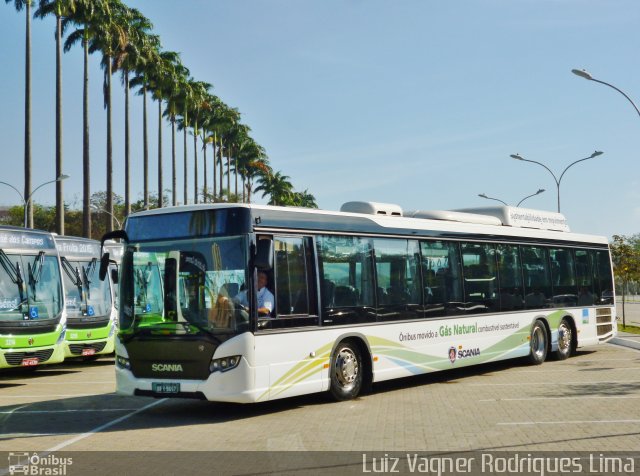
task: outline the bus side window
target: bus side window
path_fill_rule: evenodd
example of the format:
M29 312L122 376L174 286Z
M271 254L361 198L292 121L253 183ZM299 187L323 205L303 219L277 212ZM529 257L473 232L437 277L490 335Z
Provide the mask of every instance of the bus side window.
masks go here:
M276 237L274 241L275 259L275 288L276 306L274 315L278 317L301 316L317 315L314 289L315 283L313 268L312 240L308 237Z

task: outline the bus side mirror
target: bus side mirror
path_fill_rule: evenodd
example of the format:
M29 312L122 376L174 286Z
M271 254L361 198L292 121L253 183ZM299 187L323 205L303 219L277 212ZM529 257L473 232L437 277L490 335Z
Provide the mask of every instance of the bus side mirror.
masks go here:
M105 252L102 256L100 261L99 276L100 281L104 281L106 277L109 268L110 260L110 256L109 252Z
M118 269L113 269L112 267L111 272L111 279L114 284L118 284Z
M261 270L264 270L273 268L273 259L274 245L272 239L261 239L257 241L257 245L256 254L254 262L255 267Z

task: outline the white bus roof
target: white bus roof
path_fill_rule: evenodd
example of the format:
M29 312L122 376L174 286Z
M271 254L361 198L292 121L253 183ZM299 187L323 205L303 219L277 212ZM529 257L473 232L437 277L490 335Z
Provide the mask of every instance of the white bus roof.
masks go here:
M255 227L264 229L277 228L308 229L316 231L343 231L353 233L359 233L364 230L368 233L397 233L408 230L414 230L412 234L420 235L424 231L426 236L433 234L454 237L454 235L471 236L475 234L496 237L529 238L537 240L553 240L608 245L607 237L570 232L563 215L552 212L512 207L492 207L445 211L425 211L407 212L400 216L389 213L377 213L378 209L393 210L403 210L398 205L364 201L361 205L348 205L348 209L361 209L361 212L345 211L332 211L295 207L288 207L251 204L227 203L187 205L142 211L132 214L130 218L162 214L234 208L243 208L250 209L252 215L261 217L260 224ZM353 227L345 225L349 217L353 218ZM334 220L341 223L335 230L333 224ZM285 215L291 219L283 226ZM362 226L365 220L372 226ZM312 215L318 216L318 220L313 220Z

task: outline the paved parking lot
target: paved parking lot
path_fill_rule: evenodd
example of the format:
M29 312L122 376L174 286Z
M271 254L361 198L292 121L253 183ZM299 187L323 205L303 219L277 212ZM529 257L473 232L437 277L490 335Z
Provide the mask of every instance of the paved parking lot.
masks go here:
M221 404L198 401L121 397L114 394L113 359L43 368L34 372L10 372L3 374L0 386L0 451L118 451L255 450L281 451L304 450L379 451L555 450L570 451L638 451L640 441L640 351L608 344L581 351L568 361L547 361L541 366L530 366L520 361L492 364L384 383L376 385L373 393L350 402L330 403L324 395L314 395L254 405Z

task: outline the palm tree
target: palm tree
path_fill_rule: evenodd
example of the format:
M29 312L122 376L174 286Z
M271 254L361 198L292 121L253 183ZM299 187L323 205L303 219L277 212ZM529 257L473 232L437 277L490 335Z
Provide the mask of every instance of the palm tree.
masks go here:
M262 174L271 173L266 160L267 157L263 147L257 144L252 138L247 136L238 146L236 154L236 173L239 173L242 179L242 198L243 202L250 202L250 196L253 185L253 179Z
M263 199L267 195L271 196L268 202L269 205L287 205L290 200L290 196L293 192L293 186L289 181L289 177L278 172L261 175L258 179L258 185L255 189L256 192L261 191Z
M152 64L148 72L148 87L152 92L152 98L158 101L158 202L158 208L164 207L163 193L163 175L162 152L162 101L167 97L172 86L176 68L176 65L180 63L179 54L175 52L165 51L159 54L158 61Z
M97 32L90 42L90 52L100 51L103 55L101 65L104 71L103 81L104 105L107 114L106 159L106 209L107 213L106 222L106 231L113 231L113 158L112 135L112 110L111 91L113 64L116 53L125 49L127 42L127 27L128 23L127 8L118 0L108 0L103 3L98 15L92 23Z
M25 9L26 28L25 29L25 119L24 142L24 164L25 176L24 197L29 197L31 194L31 12L31 8L32 0L5 0L6 4L13 3L17 12ZM28 221L29 227L33 228L33 210L30 202L25 204Z
M125 197L124 204L126 216L131 212L130 179L130 134L129 103L130 73L135 70L141 64L143 60L142 56L149 32L152 28L152 23L137 10L132 8L126 8L124 12L126 32L125 41L115 53L113 60L113 67L114 71L121 71L121 79L124 87L125 97Z
M167 96L167 104L164 114L170 121L172 128L172 205L177 206L177 173L175 132L176 126L177 116L182 109L184 100L185 89L189 74L189 70L180 63L177 63L174 67L174 76L168 85Z
M160 54L160 38L156 35L145 35L140 38L139 54L135 69L135 75L130 81L130 88L139 87L138 95L143 96L143 202L145 210L149 208L149 181L148 183L149 172L148 122L147 105L148 74L152 69Z
M34 15L38 18L42 19L50 15L54 15L56 20L56 27L55 31L56 43L56 124L56 144L55 148L56 164L56 177L63 175L63 143L62 128L63 130L62 113L62 17L72 15L75 10L77 2L74 0L39 0L39 6ZM63 181L56 181L56 220L55 231L60 235L65 235L65 217L63 187Z
M292 192L288 205L301 207L312 208L318 208L315 198L312 194L309 193L307 189L302 192Z
M90 157L89 126L89 90L88 62L89 52L89 41L97 34L93 24L98 11L103 5L103 0L78 0L74 11L62 19L62 35L71 24L80 27L70 33L64 43L64 51L68 52L74 44L81 42L83 47L84 55L83 104L83 237L91 237L91 230Z
M191 81L190 87L191 91L191 99L188 110L190 119L189 125L193 128L194 146L194 203L198 203L198 173L197 140L199 133L199 120L203 112L210 108L208 91L212 86L208 83L200 81Z

